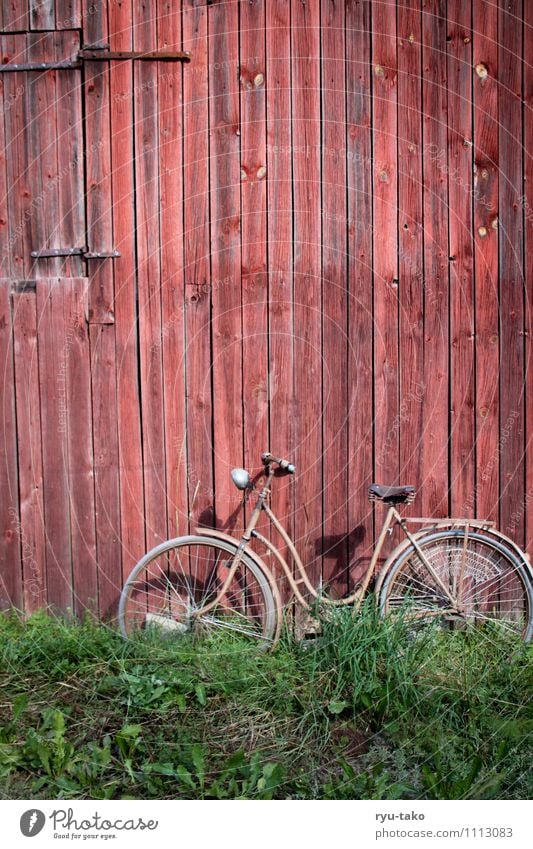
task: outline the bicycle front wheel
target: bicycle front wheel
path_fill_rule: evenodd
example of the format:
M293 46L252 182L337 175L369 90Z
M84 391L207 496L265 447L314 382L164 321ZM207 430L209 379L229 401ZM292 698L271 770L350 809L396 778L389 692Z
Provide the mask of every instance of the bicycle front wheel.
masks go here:
M533 631L533 588L529 574L517 555L501 541L471 530L466 537L465 529L457 528L434 533L417 541L422 557L413 546L406 547L392 564L383 584L380 596L381 611L384 615L400 608L407 610L407 615L421 621L436 621L449 627L463 623L480 626L493 623L505 631L530 641Z
M236 549L229 541L199 536L182 537L167 541L148 552L135 567L124 585L119 604L119 622L122 634L127 638L138 632L148 630L164 637L181 637L187 635L202 637L215 633L225 634L229 637L253 640L260 648L268 648L276 642L278 627L278 611L268 576L250 556L244 553L224 595L219 597L232 565ZM215 606L203 613L203 608L215 601Z

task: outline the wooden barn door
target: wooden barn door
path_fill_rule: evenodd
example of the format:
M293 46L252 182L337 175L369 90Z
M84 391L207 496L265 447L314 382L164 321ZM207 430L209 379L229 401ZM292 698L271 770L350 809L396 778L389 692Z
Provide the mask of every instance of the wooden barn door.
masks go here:
M184 308L182 206L182 84L181 11L170 4L109 4L86 2L38 3L21 0L0 5L0 95L3 104L0 125L0 279L1 411L3 430L0 448L1 607L13 606L30 611L48 603L57 609L92 610L104 617L114 614L123 578L148 546L188 528L185 447Z
M30 611L46 605L80 614L87 608L104 616L114 603L121 580L120 552L116 544L115 569L105 573L97 568L97 546L104 552L110 538L118 539L115 517L107 512L106 494L114 488L118 502L116 458L116 421L112 421L114 389L102 371L114 372L114 359L100 327L113 322L112 296L106 284L111 272L104 270L113 236L109 214L103 213L99 186L100 152L105 146L104 139L88 131L86 96L94 90L80 60L80 14L73 3L69 19L56 20L51 3L32 11L21 4L3 4L0 87L2 101L0 183L0 248L1 252L0 319L2 377L0 401L3 430L0 448L1 573L0 604Z

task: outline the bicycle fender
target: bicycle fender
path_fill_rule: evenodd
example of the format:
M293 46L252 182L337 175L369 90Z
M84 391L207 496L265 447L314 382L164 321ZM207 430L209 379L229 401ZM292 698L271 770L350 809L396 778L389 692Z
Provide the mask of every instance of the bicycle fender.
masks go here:
M504 534L494 528L491 528L485 531L489 536L492 535L499 539L513 551L520 560L531 580L533 580L533 567L531 563L530 556L528 552L520 548L514 541Z

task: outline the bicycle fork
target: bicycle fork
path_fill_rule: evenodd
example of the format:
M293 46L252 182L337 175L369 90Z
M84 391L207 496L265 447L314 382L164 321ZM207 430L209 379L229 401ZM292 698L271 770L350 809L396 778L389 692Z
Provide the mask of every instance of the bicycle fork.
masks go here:
M267 496L270 490L271 481L273 476L273 470L269 469L267 480L259 494L247 526L241 538L231 566L219 592L214 600L197 610L192 612L192 618L197 618L204 615L214 609L220 601L225 595L234 577L238 567L241 561L245 550L253 534L261 513L264 508Z

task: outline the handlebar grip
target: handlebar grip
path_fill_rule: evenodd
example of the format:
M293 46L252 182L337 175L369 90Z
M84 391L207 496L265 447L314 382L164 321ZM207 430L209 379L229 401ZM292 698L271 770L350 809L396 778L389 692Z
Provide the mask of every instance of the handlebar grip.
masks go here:
M261 454L261 459L264 464L267 465L271 463L275 463L282 469L286 471L292 475L295 471L295 466L289 461L285 459L275 457L269 452L265 452Z

